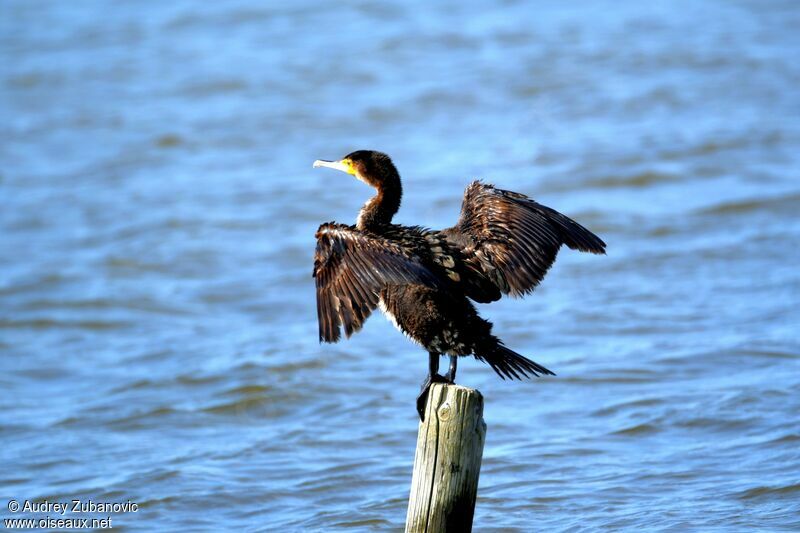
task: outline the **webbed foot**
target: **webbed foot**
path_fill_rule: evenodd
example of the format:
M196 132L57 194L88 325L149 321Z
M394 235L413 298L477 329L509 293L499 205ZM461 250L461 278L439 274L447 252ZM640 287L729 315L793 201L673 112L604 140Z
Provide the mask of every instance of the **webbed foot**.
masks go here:
M438 374L428 374L422 385L420 394L417 398L417 410L421 421L424 422L424 416L430 389L434 383L440 383L453 384L452 380Z

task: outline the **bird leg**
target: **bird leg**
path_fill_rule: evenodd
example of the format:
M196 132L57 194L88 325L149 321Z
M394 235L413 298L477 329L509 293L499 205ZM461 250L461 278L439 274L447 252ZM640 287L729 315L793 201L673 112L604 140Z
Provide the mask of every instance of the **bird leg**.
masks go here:
M447 373L444 377L445 381L450 384L455 384L455 379L457 367L457 360L458 356L450 355L450 361L449 368Z
M429 372L422 384L421 391L417 399L417 410L420 417L420 420L424 422L424 416L430 389L433 383L449 383L446 378L438 374L439 366L439 354L433 352L429 352ZM454 371L451 362L451 371Z

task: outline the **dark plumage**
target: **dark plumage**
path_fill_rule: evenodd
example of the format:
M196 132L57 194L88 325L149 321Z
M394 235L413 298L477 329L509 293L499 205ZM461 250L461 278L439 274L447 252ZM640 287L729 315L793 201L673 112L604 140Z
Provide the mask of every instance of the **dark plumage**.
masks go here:
M491 332L492 324L479 317L471 301L483 303L496 301L504 294L520 296L530 293L540 283L555 260L561 246L597 254L605 254L605 243L590 231L568 217L521 194L502 190L475 180L465 191L460 218L454 227L437 231L391 224L392 218L399 208L402 192L400 177L390 158L381 152L355 151L338 162L316 161L313 166L325 166L346 172L377 189L377 194L364 205L354 226L331 223L322 224L318 230L314 270L316 282L320 341L338 342L343 327L346 337L358 331L377 306L406 335L429 352L429 372L418 400L418 410L422 418L429 386L433 382L454 382L458 356L470 355L489 364L500 377L514 379L553 373L546 368L507 348ZM439 356L450 355L450 369L445 376L438 375Z

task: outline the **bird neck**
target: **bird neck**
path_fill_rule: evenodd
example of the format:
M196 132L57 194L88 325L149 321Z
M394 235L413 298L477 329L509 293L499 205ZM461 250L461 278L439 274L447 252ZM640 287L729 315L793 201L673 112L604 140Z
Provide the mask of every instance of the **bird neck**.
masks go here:
M359 213L356 225L359 230L376 231L390 224L394 215L399 210L402 193L402 189L399 178L392 180L383 183L377 187L377 194L365 203Z

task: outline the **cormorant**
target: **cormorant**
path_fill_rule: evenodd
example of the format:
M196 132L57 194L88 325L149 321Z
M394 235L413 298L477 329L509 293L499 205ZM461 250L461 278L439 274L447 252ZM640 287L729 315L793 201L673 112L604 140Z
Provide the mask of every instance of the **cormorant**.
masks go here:
M337 161L316 160L312 166L340 170L375 188L378 192L361 208L355 225L324 223L318 229L313 275L316 281L317 303L320 342L338 342L342 326L347 337L359 330L377 306L402 333L429 352L429 371L417 401L417 410L423 421L428 391L433 382L454 383L458 356L473 355L476 359L488 363L501 378L519 379L542 374L555 375L550 370L508 348L491 333L492 324L479 316L470 300L481 303L496 301L503 295L522 296L534 290L553 263L561 246L602 255L606 245L600 238L570 218L521 194L496 188L476 180L466 188L459 220L454 227L438 231L392 224L392 219L400 206L402 191L400 176L390 157L378 151L358 150ZM449 369L445 376L438 375L439 357L444 354L450 355Z

